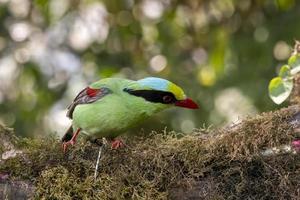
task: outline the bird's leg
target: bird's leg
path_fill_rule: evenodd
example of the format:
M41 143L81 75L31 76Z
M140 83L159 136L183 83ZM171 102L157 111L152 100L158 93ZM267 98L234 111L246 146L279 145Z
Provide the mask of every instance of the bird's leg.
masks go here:
M101 156L103 148L106 147L107 143L106 139L104 138L102 138L102 142L99 149L97 160L95 168L94 177L96 180L98 173L98 169Z
M125 145L122 140L118 139L113 139L111 142L111 148L113 149L117 149L125 146Z
M63 149L64 153L65 153L69 145L74 145L76 143L76 139L81 129L79 127L73 135L72 138L68 141L67 142L63 142Z

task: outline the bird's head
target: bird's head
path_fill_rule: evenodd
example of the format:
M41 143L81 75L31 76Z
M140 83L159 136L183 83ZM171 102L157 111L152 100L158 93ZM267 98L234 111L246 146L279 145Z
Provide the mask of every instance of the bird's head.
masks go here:
M147 101L153 103L158 103L166 105L166 106L171 105L187 108L192 109L198 109L198 105L191 99L186 97L185 93L184 92L180 87L173 83L167 80L160 78L153 77L149 77L137 81L136 84L131 85L124 89L124 91L130 94L135 96L144 98Z

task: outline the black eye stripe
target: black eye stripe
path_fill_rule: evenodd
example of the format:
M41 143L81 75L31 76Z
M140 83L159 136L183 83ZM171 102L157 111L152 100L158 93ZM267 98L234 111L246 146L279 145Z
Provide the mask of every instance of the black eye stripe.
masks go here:
M156 103L171 104L176 102L177 101L174 95L170 92L161 91L155 90L133 90L126 88L125 87L124 91L132 95L139 97L141 97L148 101Z

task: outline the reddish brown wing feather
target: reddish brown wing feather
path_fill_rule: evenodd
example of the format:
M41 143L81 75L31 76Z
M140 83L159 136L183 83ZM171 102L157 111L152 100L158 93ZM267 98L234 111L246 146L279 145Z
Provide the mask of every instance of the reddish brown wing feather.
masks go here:
M73 117L72 115L74 110L77 105L82 104L87 104L92 103L100 99L111 92L108 88L92 89L94 88L87 87L81 91L75 98L70 106L68 106L67 118L68 117L72 119Z

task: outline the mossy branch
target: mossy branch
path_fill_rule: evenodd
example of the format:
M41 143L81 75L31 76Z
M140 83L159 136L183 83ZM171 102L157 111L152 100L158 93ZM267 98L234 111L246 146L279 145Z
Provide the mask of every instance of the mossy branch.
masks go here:
M116 150L107 149L102 158L98 178L94 180L93 175L95 162L97 155L98 147L91 144L80 144L64 155L61 150L61 145L57 137L50 137L35 139L21 139L14 136L11 130L1 126L0 139L4 137L9 145L1 145L1 152L2 156L0 170L2 182L0 186L3 195L16 195L3 192L3 186L9 184L13 188L26 183L27 187L23 187L23 194L39 199L169 199L235 199L273 199L295 199L300 196L298 187L300 179L300 155L287 148L293 139L299 137L300 117L300 106L292 106L275 112L265 113L256 117L246 119L241 123L214 130L198 130L192 134L179 136L173 133L154 133L149 136L142 136L131 138L126 138L127 148ZM15 153L3 159L3 155L9 151Z

